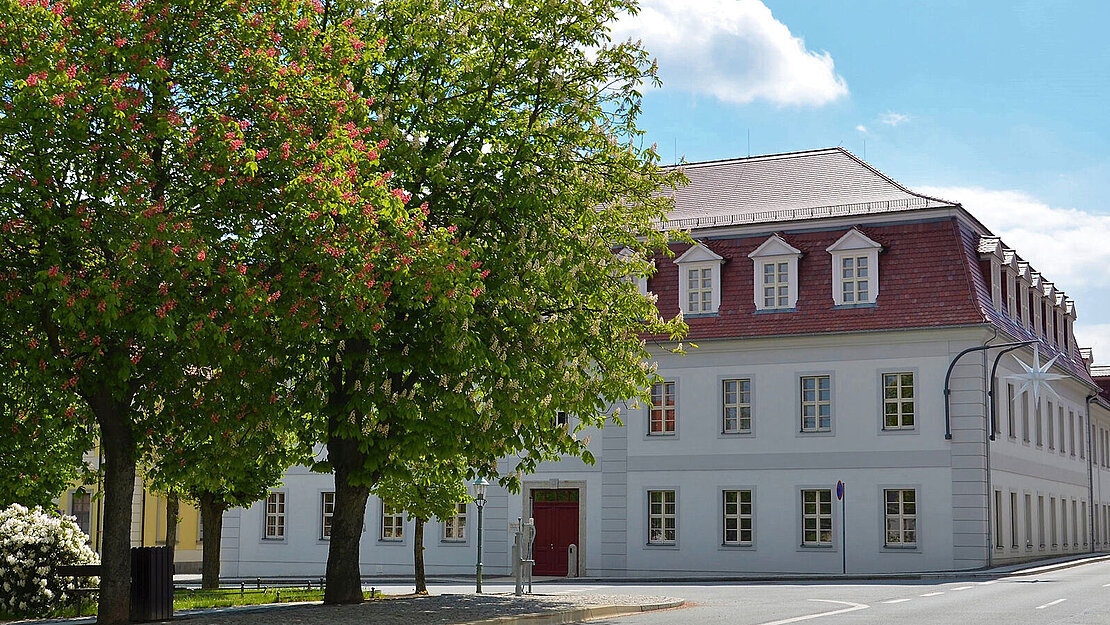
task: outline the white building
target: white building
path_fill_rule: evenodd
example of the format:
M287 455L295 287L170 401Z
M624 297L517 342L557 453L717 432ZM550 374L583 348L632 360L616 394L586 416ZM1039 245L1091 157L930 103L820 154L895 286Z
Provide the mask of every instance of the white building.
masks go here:
M485 571L510 571L510 524L520 517L535 517L537 574L566 574L567 544L578 546L580 575L613 576L805 572L838 573L905 572L960 569L1104 549L1110 541L1110 406L1090 373L1090 354L1074 345L1075 304L957 203L913 193L840 148L687 165L690 185L675 192L675 207L664 227L690 230L698 244L674 246L674 257L657 259L658 273L646 283L665 317L682 311L690 326L688 355L673 355L661 342L656 354L662 381L653 388L653 405L622 412L625 425L590 433L595 466L572 460L547 464L524 480L522 493L493 492L485 509ZM268 502L226 513L222 572L227 576L323 575L327 552L326 530L333 477L294 469ZM362 549L363 573L411 573L411 524L371 499ZM475 540L472 503L453 520L429 523L425 539L428 574L473 572ZM1034 361L1034 344L1041 364L1055 357L1050 372L1062 376L1036 397L1013 377ZM997 430L990 442L990 370L997 360ZM1034 342L1006 354L998 344ZM843 503L837 499L837 481L846 485Z

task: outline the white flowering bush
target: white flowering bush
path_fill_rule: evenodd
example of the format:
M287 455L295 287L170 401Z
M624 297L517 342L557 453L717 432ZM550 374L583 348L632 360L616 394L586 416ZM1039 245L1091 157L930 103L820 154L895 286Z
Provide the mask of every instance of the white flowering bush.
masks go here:
M0 612L30 615L46 615L66 600L68 591L76 587L74 580L61 578L54 573L53 566L60 565L95 564L100 560L88 545L88 536L81 531L73 518L44 512L40 506L30 509L15 503L0 511Z

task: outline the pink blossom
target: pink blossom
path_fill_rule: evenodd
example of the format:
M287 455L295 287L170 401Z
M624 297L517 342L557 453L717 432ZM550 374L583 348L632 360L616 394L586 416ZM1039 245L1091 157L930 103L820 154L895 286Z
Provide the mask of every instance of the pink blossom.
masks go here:
M204 261L206 257L206 253L205 250L201 250L197 253L196 257L198 261Z
M268 154L268 148L262 148L256 151L256 160L261 160L266 158Z

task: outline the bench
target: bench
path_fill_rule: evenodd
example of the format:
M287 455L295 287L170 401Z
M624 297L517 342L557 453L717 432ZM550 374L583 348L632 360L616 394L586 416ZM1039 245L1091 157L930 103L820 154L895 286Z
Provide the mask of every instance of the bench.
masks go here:
M55 565L53 568L54 573L62 577L73 578L81 578L100 577L102 569L101 565L89 565ZM96 594L100 590L95 587L77 587L73 589L65 589L65 591L71 598L71 602L76 604L77 608L77 616L81 615L83 596Z

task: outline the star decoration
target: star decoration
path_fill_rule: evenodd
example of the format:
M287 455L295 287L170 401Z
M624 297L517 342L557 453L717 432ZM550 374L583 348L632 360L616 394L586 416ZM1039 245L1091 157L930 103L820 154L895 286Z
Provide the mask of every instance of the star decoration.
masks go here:
M1015 359L1025 371L1025 373L1007 376L1005 378L1021 381L1021 387L1016 391L1018 395L1027 389L1032 388L1034 400L1038 400L1042 388L1058 400L1061 399L1048 383L1051 380L1065 379L1067 376L1047 372L1059 357L1058 354L1042 366L1040 362L1039 350L1038 346L1034 344L1033 365L1027 365L1014 355Z

